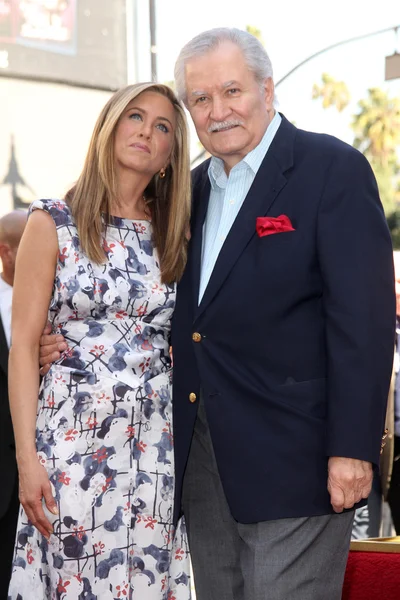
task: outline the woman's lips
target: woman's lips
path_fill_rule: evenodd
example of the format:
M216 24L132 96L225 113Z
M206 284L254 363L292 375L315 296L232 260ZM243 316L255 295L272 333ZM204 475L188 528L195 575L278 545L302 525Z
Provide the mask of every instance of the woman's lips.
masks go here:
M132 145L130 146L146 152L149 153L150 153L150 150L148 146L144 144L139 143L130 144Z

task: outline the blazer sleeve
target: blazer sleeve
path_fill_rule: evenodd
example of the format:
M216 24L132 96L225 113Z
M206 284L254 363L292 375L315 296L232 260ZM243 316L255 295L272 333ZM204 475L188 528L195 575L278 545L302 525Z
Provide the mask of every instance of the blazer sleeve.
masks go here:
M317 235L318 254L323 281L323 306L326 326L328 415L327 426L327 455L356 458L378 464L392 368L395 331L395 301L392 245L373 172L368 162L362 154L349 146L333 158L319 208Z

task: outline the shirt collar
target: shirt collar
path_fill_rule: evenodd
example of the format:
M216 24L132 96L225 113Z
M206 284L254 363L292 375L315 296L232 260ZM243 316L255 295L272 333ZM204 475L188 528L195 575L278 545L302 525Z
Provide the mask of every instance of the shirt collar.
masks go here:
M261 164L273 140L282 120L281 115L276 111L274 116L267 128L259 144L240 161L232 170L237 171L241 169L246 169L250 168L255 177ZM224 168L224 164L221 159L213 156L209 164L208 173L212 189L215 190L216 188L225 189L228 181Z

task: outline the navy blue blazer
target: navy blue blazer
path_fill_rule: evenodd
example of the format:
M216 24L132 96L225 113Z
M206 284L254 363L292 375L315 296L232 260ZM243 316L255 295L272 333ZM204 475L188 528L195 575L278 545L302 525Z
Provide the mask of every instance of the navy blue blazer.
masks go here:
M198 300L202 232L210 191L207 160L193 171L193 220L187 267L179 285L172 327L174 362L173 395L176 474L175 519L179 515L181 488L199 402L190 401L202 391L221 480L232 515L239 522L248 523L281 518L319 515L332 513L327 486L327 461L330 456L352 457L378 464L391 373L395 333L395 303L392 246L374 175L363 154L332 136L310 133L296 128L284 118L220 253L199 307ZM256 232L257 216L288 215L295 230L261 237Z

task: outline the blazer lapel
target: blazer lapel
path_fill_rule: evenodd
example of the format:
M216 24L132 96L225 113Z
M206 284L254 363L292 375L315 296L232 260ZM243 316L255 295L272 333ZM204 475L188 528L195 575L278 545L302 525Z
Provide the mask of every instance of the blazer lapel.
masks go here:
M9 350L4 330L3 323L0 316L0 366L3 370L6 375L8 374L8 362Z
M195 312L197 319L212 300L222 285L240 256L256 232L256 217L267 215L276 198L288 180L284 174L293 164L293 145L296 128L285 119L282 114L282 122L266 155L260 167L252 185L224 243L217 260L200 304ZM198 270L192 270L197 281L197 291L196 302L198 297L201 251L201 235L205 212L200 229L200 241L195 240L199 247L199 265ZM203 202L206 189L209 196L210 186L203 188ZM206 211L208 203L204 206Z
M208 175L208 169L205 169L202 180L199 186L199 192L195 196L194 201L195 205L194 214L194 220L192 228L191 247L192 245L192 286L193 292L194 312L196 313L198 306L198 302L200 282L201 259L202 253L202 247L203 227L207 211L211 186Z

